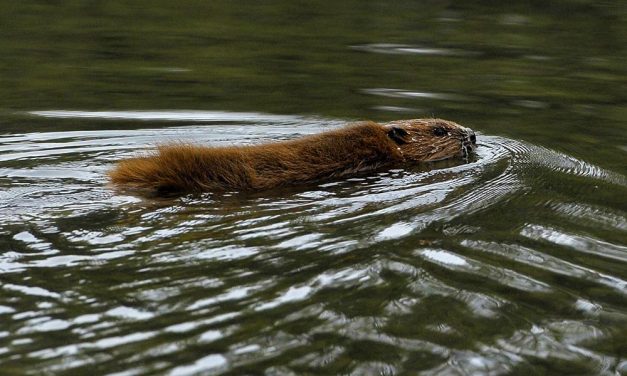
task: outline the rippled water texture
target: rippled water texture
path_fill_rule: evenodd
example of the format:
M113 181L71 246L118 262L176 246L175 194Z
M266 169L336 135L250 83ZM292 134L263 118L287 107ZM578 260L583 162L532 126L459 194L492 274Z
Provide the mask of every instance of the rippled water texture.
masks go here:
M622 1L567 1L461 5L456 2L314 2L307 6L290 2L207 2L192 9L157 0L138 7L115 1L90 6L18 2L0 11L0 264L0 375L45 374L84 375L305 374L408 375L622 375L627 373L627 117L625 112L626 10ZM117 160L147 152L162 142L187 141L205 145L253 144L289 139L336 128L350 119L388 120L434 116L450 119L476 130L479 146L473 158L380 170L339 180L244 194L235 192L162 199L144 198L109 187L105 174Z
M626 291L627 249L615 235L627 231L623 212L607 206L570 200L563 191L594 192L609 187L626 192L626 178L557 152L510 139L479 134L480 146L474 160L387 170L340 181L255 194L225 194L152 201L112 191L103 175L112 161L135 154L161 141L180 140L219 145L262 142L313 133L339 125L335 122L297 117L199 112L124 113L46 112L41 116L168 118L213 120L209 125L121 131L36 132L0 137L2 175L11 181L4 184L0 210L5 252L1 255L3 332L0 359L14 371L35 363L40 371L103 369L184 374L210 370L238 373L274 367L277 373L313 371L330 374L351 369L355 373L425 370L426 374L526 370L541 362L557 363L557 367L609 372L620 363L627 316L620 310ZM543 176L559 174L559 185L546 186ZM242 121L224 125L238 116Z

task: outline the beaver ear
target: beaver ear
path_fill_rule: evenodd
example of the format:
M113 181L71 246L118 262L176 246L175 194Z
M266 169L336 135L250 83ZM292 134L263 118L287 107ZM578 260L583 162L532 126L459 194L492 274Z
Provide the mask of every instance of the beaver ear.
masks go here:
M396 127L392 127L387 133L388 137L389 137L395 142L400 145L407 143L406 139L409 134L408 132L401 128Z

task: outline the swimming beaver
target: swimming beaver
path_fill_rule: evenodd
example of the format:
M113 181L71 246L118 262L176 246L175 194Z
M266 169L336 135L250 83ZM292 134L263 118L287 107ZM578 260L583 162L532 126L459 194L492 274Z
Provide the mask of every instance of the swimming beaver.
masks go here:
M153 194L166 194L192 192L236 190L259 190L299 183L320 181L405 162L433 161L457 157L466 157L474 148L477 142L474 132L453 122L440 119L411 119L380 124L373 122L363 122L350 125L344 128L293 140L252 146L218 147L209 147L184 144L173 144L158 146L155 154L120 161L108 174L112 183L120 186L147 191Z

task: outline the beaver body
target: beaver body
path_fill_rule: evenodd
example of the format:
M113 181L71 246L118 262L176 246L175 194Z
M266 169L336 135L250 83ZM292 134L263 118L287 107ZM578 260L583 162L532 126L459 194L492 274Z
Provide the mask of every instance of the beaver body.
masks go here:
M409 161L431 161L466 155L474 148L474 132L455 123L437 119L415 119L381 124L370 122L357 123L344 128L289 141L250 146L222 147L208 147L185 144L160 145L154 154L120 161L109 173L111 182L119 186L160 194L234 190L260 190L292 184L321 181Z

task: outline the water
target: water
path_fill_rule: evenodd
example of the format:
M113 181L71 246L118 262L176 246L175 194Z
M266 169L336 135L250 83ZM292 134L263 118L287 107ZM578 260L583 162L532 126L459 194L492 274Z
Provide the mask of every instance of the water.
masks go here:
M627 8L619 1L591 2L581 0L526 4L374 3L213 2L189 8L158 1L137 8L118 1L104 4L12 4L0 12L0 99L0 374L105 374L109 375L186 374L419 374L429 375L492 374L627 374L627 116L625 102ZM104 175L116 160L144 152L159 143L182 140L211 145L251 144L287 139L333 129L353 119L389 120L433 116L454 120L477 131L479 147L473 159L394 168L340 180L245 194L234 192L151 200L110 188Z

